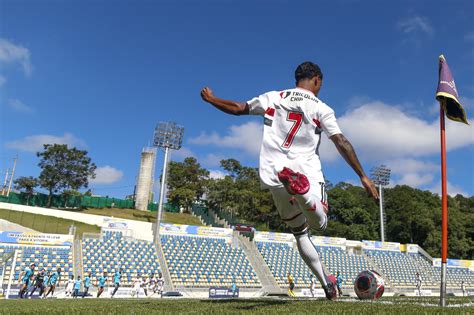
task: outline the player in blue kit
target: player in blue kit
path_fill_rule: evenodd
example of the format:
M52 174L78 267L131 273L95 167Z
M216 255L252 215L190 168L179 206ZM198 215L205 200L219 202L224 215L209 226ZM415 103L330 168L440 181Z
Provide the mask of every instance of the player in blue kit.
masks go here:
M19 297L23 299L23 296L27 291L32 277L34 273L35 265L34 263L31 263L29 267L26 267L19 277L21 283L21 287L19 293Z
M49 285L48 290L45 295L44 298L46 298L51 292L51 297L53 296L55 289L56 286L60 284L60 278L61 268L58 268L56 271L52 272L50 277L49 278Z
M98 279L98 283L97 285L98 287L97 296L95 297L99 298L102 293L103 293L105 286L108 282L107 272L105 272L102 274L104 275L99 278Z
M88 273L87 273L83 280L84 284L84 291L82 297L83 299L88 293L88 292L91 282L91 272L90 272Z
M81 290L82 281L80 276L78 276L74 283L74 287L73 294L72 293L73 298L77 298L79 294L80 288Z
M123 271L123 269L121 268L115 272L113 280L114 282L114 289L111 295L111 297L112 299L120 286L120 282Z

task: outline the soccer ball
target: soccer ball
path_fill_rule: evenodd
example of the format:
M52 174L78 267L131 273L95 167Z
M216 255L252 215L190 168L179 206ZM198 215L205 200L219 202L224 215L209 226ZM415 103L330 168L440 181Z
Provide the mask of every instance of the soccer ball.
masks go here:
M375 300L379 298L383 295L384 291L384 281L382 277L376 271L372 270L367 270L361 272L357 277L354 284L354 290L357 296L362 300L366 299Z

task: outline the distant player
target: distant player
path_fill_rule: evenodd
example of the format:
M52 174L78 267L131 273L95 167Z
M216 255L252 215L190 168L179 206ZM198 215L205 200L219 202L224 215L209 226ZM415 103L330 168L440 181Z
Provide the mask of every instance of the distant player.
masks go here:
M164 280L163 276L161 272L158 272L158 276L156 280L156 287L155 292L159 294L162 299L163 296L164 284Z
M74 288L75 280L73 275L70 275L70 276L67 282L66 281L65 292L65 296L71 296L73 292Z
M151 280L149 275L145 276L145 274L142 279L142 288L144 292L145 296L148 296L148 290L151 283Z
M102 276L98 278L97 287L98 287L97 296L96 296L98 299L103 292L105 287L108 282L107 272L103 272L103 274Z
M53 297L55 289L57 285L60 285L60 278L61 268L58 268L56 271L52 272L50 277L49 278L49 286L47 291L44 297L45 299L51 292L51 297Z
M139 273L133 281L133 286L131 291L131 295L132 299L136 294L137 299L139 296L139 294L143 284L143 280Z
M81 278L82 277L78 276L74 283L73 298L77 298L79 294L81 288L82 282Z
M48 288L50 284L50 279L51 273L49 270L48 272L44 277L44 288L41 298L45 298L45 296L47 289Z
M118 271L117 269L116 271L113 278L114 285L114 289L111 295L111 297L112 299L119 288L120 286L121 277L123 272L123 270L121 267Z
M328 207L325 190L325 180L322 172L319 151L321 136L323 132L330 138L339 152L360 178L361 183L373 198L378 199L377 189L365 174L352 146L342 133L337 123L334 111L317 97L322 85L323 75L319 67L311 62L304 62L298 66L295 72L296 88L269 92L254 98L245 103L222 99L215 96L210 88L206 87L201 92L201 98L223 112L234 115L259 115L263 117L264 129L260 157L259 172L263 187L270 189L277 209L282 219L294 234L300 255L320 282L328 299L333 299L337 296L335 280L330 280L323 270L318 253L310 238L309 229L313 228L322 230L326 229Z
M46 274L44 268L41 268L39 272L36 275L34 279L34 284L31 291L30 292L29 298L31 299L32 296L36 290L37 289L39 289L39 294L40 298L43 294L45 289L45 285L44 282Z
M343 293L342 292L342 286L343 280L342 276L341 276L339 271L338 270L336 277L336 283L338 292L338 296L341 297Z
M24 271L20 274L19 279L21 284L20 288L19 295L20 298L24 298L25 292L26 294L25 298L26 298L28 294L27 295L28 288L31 283L31 278L34 274L35 267L35 263L31 263L29 267L25 267Z
M461 289L463 296L464 297L466 293L466 291L465 282L463 281L461 281Z
M289 272L287 276L289 286L288 291L288 295L292 297L294 297L296 296L293 290L294 290L295 286L294 279L293 277Z
M231 286L232 293L232 297L236 297L237 291L237 287L235 279L233 279Z
M82 295L82 298L84 298L88 293L91 282L91 272L87 272L83 280L84 287L84 291Z
M315 297L314 294L314 293L316 289L316 282L314 277L311 273L310 278L310 291L313 298Z
M418 291L418 295L421 296L422 294L422 290L421 292L422 286L422 278L419 272L417 272L416 275L416 287Z

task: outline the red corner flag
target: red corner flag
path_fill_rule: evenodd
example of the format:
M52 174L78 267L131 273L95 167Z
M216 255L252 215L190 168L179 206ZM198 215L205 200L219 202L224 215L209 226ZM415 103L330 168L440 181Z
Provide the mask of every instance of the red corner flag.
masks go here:
M459 101L458 93L450 70L445 58L442 54L439 58L439 80L436 94L436 98L440 103L440 129L441 151L441 175L442 197L442 236L441 253L442 259L440 297L440 306L446 306L446 275L448 244L448 215L447 192L446 157L445 122L445 116L452 120L468 124L466 114L462 106Z

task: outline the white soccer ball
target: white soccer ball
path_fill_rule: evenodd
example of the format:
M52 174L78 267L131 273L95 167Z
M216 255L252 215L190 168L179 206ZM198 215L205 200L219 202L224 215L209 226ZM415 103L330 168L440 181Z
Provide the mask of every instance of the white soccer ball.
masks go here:
M384 281L382 277L376 271L372 270L361 271L357 277L354 284L354 290L359 299L365 300L366 299L375 300L379 298L383 295L384 291Z

